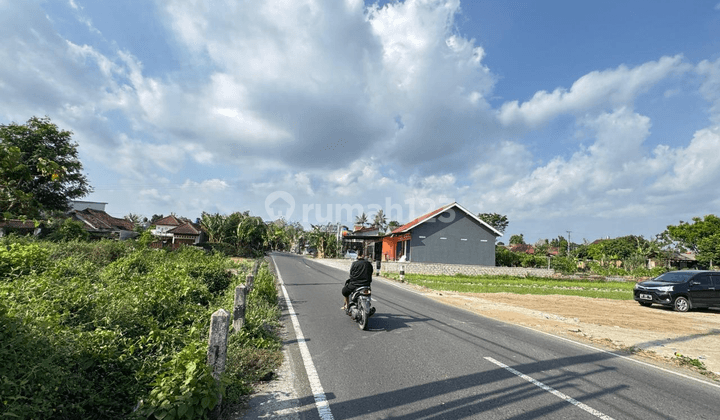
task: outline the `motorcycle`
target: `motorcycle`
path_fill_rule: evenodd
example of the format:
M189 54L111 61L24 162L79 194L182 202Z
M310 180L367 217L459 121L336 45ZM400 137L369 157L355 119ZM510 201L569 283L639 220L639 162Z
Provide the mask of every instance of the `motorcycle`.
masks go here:
M349 298L349 304L345 311L352 319L358 323L360 329L364 330L368 330L368 320L375 312L375 307L371 307L371 290L369 286L360 287L352 292Z

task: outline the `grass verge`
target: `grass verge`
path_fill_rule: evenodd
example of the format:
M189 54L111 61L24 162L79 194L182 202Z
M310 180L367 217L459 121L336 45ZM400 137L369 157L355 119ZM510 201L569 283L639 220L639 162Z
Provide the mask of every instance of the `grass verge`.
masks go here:
M465 293L504 293L546 295L565 295L622 300L632 300L633 282L553 279L529 277L495 276L467 276L463 275L447 276L442 276L407 274L404 279L405 282L440 291L449 291ZM392 273L385 276L395 279L399 279L399 275Z

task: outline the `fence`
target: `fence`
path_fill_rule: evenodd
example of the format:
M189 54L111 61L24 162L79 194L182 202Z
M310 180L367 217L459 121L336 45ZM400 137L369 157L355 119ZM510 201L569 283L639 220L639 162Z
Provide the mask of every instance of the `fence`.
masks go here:
M213 367L213 376L218 382L225 370L227 351L227 342L230 331L230 315L226 310L221 308L212 313L208 341L207 364ZM232 329L234 331L238 331L244 326L247 296L252 290L255 278L259 269L260 264L260 260L256 260L252 270L252 274L247 275L245 284L237 286L235 290ZM221 412L222 398L221 394L217 405L211 414L211 418L215 419L219 418Z

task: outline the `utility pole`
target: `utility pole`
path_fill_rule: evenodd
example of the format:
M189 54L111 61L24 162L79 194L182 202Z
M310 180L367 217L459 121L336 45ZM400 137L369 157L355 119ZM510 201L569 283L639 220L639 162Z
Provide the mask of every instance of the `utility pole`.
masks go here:
M568 237L567 242L568 243L567 250L568 258L570 255L570 237L571 231L567 230L569 231L565 231L568 233Z

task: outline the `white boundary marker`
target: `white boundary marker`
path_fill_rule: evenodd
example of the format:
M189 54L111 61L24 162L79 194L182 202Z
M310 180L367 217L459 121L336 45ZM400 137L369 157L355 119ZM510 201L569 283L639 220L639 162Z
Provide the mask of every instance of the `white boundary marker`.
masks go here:
M286 289L279 270L273 256L271 256L276 269L280 286L283 293L290 317L292 321L303 362L319 415L322 420L334 420L325 394L314 365L297 317Z
M530 377L490 357L485 357L485 359L503 368L517 376L564 400L589 413L603 420L614 420L613 418L602 413L585 404L578 401Z

